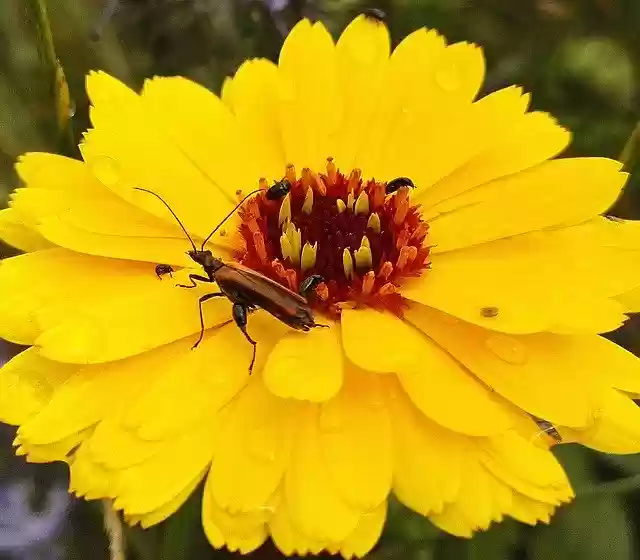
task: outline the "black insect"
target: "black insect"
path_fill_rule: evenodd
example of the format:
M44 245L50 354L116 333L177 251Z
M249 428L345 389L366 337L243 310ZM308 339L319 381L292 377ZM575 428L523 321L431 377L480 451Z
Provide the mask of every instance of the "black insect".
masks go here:
M250 312L261 308L292 328L306 332L315 327L326 327L315 322L312 312L304 295L317 286L323 279L315 274L301 283L301 294L296 293L255 271L234 263L225 263L213 255L211 251L203 249L209 240L224 223L251 196L259 192L264 192L259 189L248 194L213 230L204 240L199 250L182 223L163 198L148 189L137 188L135 189L151 194L160 200L174 217L192 245L192 250L187 252L190 258L204 268L206 276L195 274L189 274L190 284L177 284L184 288L195 288L199 282L210 283L217 283L220 292L205 294L199 298L200 335L193 348L197 347L203 339L205 327L202 307L205 302L216 297L227 297L232 303L232 318L245 337L253 346L253 354L249 370L250 374L255 362L257 342L252 339L247 332L247 317ZM268 200L276 200L286 195L291 188L289 183L285 180L276 183L265 192L265 196Z
M171 277L174 270L171 266L172 265L162 264L158 264L155 268L155 272L159 279L168 273Z
M560 443L562 442L562 438L557 430L553 424L546 420L533 416L532 418L544 433L545 433L551 437L557 442Z
M367 17L380 23L386 23L387 17L385 12L380 9L376 8L370 8L363 11L362 14Z
M415 185L412 180L407 177L399 177L387 182L385 190L386 194L390 194L396 191L402 187L406 187L415 188Z

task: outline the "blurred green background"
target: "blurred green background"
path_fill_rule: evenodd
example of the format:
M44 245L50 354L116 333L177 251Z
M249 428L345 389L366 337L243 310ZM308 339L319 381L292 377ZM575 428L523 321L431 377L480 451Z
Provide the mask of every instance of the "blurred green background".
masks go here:
M6 205L9 193L16 184L12 164L22 152L40 150L73 153L73 144L88 124L84 77L89 69L104 69L137 88L148 76L182 74L218 90L225 76L233 72L244 58L258 56L276 59L284 35L301 16L323 20L336 36L350 19L365 8L376 7L386 11L394 41L422 25L439 29L450 41L469 40L483 45L488 62L485 92L516 83L533 93L533 108L551 112L575 133L571 154L619 157L640 116L640 1L634 0L381 0L374 2L351 0L53 0L47 1L55 47L71 91L71 128L61 135L58 127L50 65L45 64L33 0L0 0L0 206ZM626 560L640 557L640 456L606 456L568 445L556 448L578 492L577 502L558 513L552 526L532 528L512 522L503 523L469 541L442 535L428 523L393 502L386 531L371 558L378 560L405 559L536 560L559 559ZM71 501L65 493L66 471L65 465L31 466L10 455L11 429L3 426L0 432L0 560L109 558L99 505ZM173 560L232 556L211 551L199 529L197 496L185 505L180 516L143 534L136 530L128 534L132 547L128 558ZM611 213L628 218L640 218L639 171ZM640 341L637 321L633 321L613 338L638 353ZM180 553L165 544L179 536L191 542L187 551ZM252 556L259 558L279 557L269 544ZM16 350L5 345L1 350L7 358ZM9 247L0 247L3 256L14 254ZM633 148L628 167L633 170Z

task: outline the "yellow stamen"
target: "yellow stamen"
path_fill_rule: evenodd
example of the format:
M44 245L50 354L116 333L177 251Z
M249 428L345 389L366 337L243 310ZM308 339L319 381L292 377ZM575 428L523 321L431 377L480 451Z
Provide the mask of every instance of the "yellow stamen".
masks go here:
M292 164L288 164L286 168L285 177L289 183L293 184L297 179L295 168L296 167Z
M362 293L365 295L369 295L374 287L375 280L375 276L373 271L369 271L364 275L362 287Z
M348 247L343 249L343 267L346 279L350 279L353 275L353 259Z
M286 232L287 237L291 247L291 261L294 265L298 266L300 264L301 242L301 233L292 222L289 222Z
M407 264L411 262L416 258L417 254L417 248L413 246L403 246L400 251L396 264L396 268L401 271Z
M365 246L361 245L354 253L356 267L359 269L372 268L372 255L370 247Z
M283 200L280 207L278 220L278 224L280 227L284 223L291 220L291 198L290 193L288 193Z
M334 185L336 181L337 175L337 168L335 163L332 157L327 158L326 171L327 177L330 185Z
M365 215L369 213L369 199L367 194L363 189L360 193L355 203L354 213L357 215L361 214Z
M286 233L283 233L280 238L280 242L281 252L283 260L288 260L293 261L293 250L290 242L288 237Z
M369 217L367 224L367 228L373 229L372 230L376 233L380 233L381 229L381 224L379 216L377 213L372 213Z
M306 192L305 199L302 208L302 213L309 215L312 211L314 199L313 188L308 188Z
M262 190L268 190L269 186L267 181L266 178L260 178L259 181L259 188Z
M345 211L346 210L346 206L345 202L341 199L337 199L336 204L338 212L341 213Z
M367 236L363 236L361 240L361 246L364 246L370 248L371 246L369 240Z
M352 211L354 207L355 200L353 192L349 192L346 205L347 205L347 208Z
M428 229L428 227L427 223L423 222L417 226L417 227L412 234L410 239L421 239L425 237L427 233Z
M385 261L379 270L378 276L386 280L390 276L393 271L393 264L389 261Z
M314 267L316 262L317 248L317 241L313 246L308 243L310 242L305 242L301 252L301 269L303 272Z

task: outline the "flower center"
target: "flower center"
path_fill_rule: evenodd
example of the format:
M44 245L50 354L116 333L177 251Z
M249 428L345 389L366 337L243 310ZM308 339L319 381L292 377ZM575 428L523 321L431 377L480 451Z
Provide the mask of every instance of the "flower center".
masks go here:
M400 187L392 194L386 195L387 183L370 180L364 182L358 169L346 175L338 171L333 160L329 158L325 173L318 174L306 168L298 178L292 165L287 168L285 177L292 187L284 198L273 201L260 194L247 201L239 211L241 222L239 231L245 246L234 255L240 263L255 270L297 292L306 278L317 274L325 280L315 287L315 294L307 294L310 306L322 313L337 318L343 305L383 308L401 316L404 302L396 290L403 278L418 275L429 266L429 247L423 245L429 225L421 220L418 206L410 205L410 188L399 180Z

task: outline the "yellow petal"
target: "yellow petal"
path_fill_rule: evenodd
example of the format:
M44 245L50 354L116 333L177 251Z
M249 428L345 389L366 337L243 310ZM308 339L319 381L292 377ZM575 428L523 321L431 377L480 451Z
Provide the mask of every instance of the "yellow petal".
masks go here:
M189 497L197 488L201 481L201 476L197 476L193 481L180 492L177 496L162 506L148 513L136 516L131 516L130 522L131 526L140 523L141 527L145 529L163 521L175 513L186 501Z
M227 325L222 328L215 330L195 349L191 349L192 344L173 344L174 351L167 355L165 362L154 368L155 374L143 393L129 404L124 423L127 428L134 430L144 440L156 440L168 438L177 433L187 431L195 424L219 410L241 391L248 381L252 349L240 331L233 325Z
M225 546L231 551L237 551L243 554L247 554L259 548L267 538L267 531L264 521L264 512L257 512L249 514L241 514L233 516L222 510L215 502L210 491L205 488L203 499L202 519L205 533L210 543L216 548L221 548Z
M279 97L282 87L277 67L271 61L264 59L253 59L243 62L232 79L232 87L223 90L223 99L226 90L238 124L243 133L243 139L252 146L255 154L257 166L266 178L280 178L286 164L284 147L279 126L278 111Z
M385 522L387 509L387 502L385 501L374 510L366 513L362 515L355 530L341 544L340 549L340 553L345 559L349 559L353 557L361 558L368 554L376 544L380 537Z
M329 329L317 328L305 333L290 332L279 341L269 355L264 372L264 381L267 388L275 395L285 398L292 398L317 402L326 401L335 395L341 388L344 368L339 329L338 325L331 325Z
M19 425L25 423L43 409L50 400L53 394L75 371L77 367L50 361L40 355L37 348L29 348L16 356L4 365L0 370L0 419L7 424Z
M136 515L149 513L167 504L181 494L197 478L202 479L209 465L213 454L213 440L210 423L203 422L201 426L165 443L159 452L141 464L116 472L117 479L116 486L118 494L115 504L116 509L122 509L128 514Z
M331 134L337 129L341 113L335 45L326 28L319 22L312 24L306 19L296 24L287 37L281 49L278 65L282 82L280 122L280 127L284 145L286 161L298 168L322 169L328 156L332 154ZM321 80L309 79L309 68L315 68L322 76Z
M289 556L296 554L300 555L313 554L318 554L327 547L328 543L325 541L317 541L309 538L301 534L292 523L288 503L282 498L279 502L274 515L269 524L269 531L273 540L275 545L282 554Z
M375 113L381 90L382 79L387 65L390 51L390 37L386 27L362 15L355 18L345 29L338 40L336 50L341 93L344 98L344 110L341 124L335 138L335 150L332 154L343 170L355 168L354 159L357 155L361 144L365 141L362 131L367 129Z
M382 373L411 370L416 362L423 343L421 335L401 320L390 314L380 312L370 308L353 310L343 310L341 317L342 343L347 358L364 370ZM378 343L371 340L371 333L375 333Z
M250 150L252 145L246 142L233 115L217 96L202 86L182 77L156 77L145 82L141 95L142 102L150 117L166 135L169 140L175 143L183 154L187 154L191 163L210 184L208 190L221 191L229 202L235 202L234 194L239 185L254 185L264 173Z
M26 443L22 443L16 450L16 455L25 455L26 460L31 463L48 463L58 461L68 461L74 449L78 447L91 434L89 429L73 434L56 442L44 445L33 445ZM21 440L18 436L14 445Z
M371 510L377 507L386 499L391 487L392 469L392 454L390 424L380 378L351 367L347 373L342 390L332 399L321 405L319 421L320 427L320 440L325 464L335 485L342 496L349 504L362 509Z
M512 336L493 332L468 324L425 307L412 307L406 313L408 320L415 325L454 357L489 387L527 412L561 425L574 426L585 426L592 421L593 410L599 406L601 388L605 386L599 368L591 369L588 353L584 355L575 352L574 340L579 338L544 333L531 335Z
M414 370L399 370L398 377L405 391L420 411L441 425L456 432L474 436L495 434L505 431L510 423L509 415L498 401L490 395L489 390L471 375L462 365L429 339L424 337L417 358Z
M476 143L477 153L435 184L417 193L415 199L427 209L426 218L460 207L460 202L456 197L489 181L527 169L558 154L569 144L571 137L570 132L558 125L554 118L544 113L535 112L524 115L507 113L508 107L497 107L491 102L496 101L488 96L484 107L482 99L471 114L478 120L471 122L471 134ZM500 123L484 123L486 115L498 120L501 113L504 115ZM475 128L474 124L480 121L489 126L482 131ZM484 133L484 138L476 137L474 133Z
M530 525L535 525L540 521L548 524L550 520L550 516L554 513L556 506L542 502L534 500L515 491L512 497L512 503L507 514L517 520Z
M194 94L201 102L203 95L208 101L215 96L182 78L150 85L148 89L159 92L155 98L146 90L144 96L139 96L118 81L104 73L91 73L87 79L88 93L93 105L91 112L94 129L87 133L82 148L82 154L92 173L107 187L123 198L164 219L168 210L152 196L133 191L133 187L144 187L163 197L191 232L204 238L231 208L235 198L227 190L219 184L219 177L209 177L209 169L217 166L226 171L230 165L217 157L215 151L209 152L207 168L203 170L200 161L187 152L182 137L177 137L170 114L180 113L180 108L173 105L164 105L167 99L160 99L164 93L174 101L172 88L182 89L188 96ZM222 109L216 116L209 110L199 126L208 127L223 136L235 137L234 120ZM163 118L157 116L157 102L162 106ZM248 185L257 185L258 175ZM185 128L191 124L185 119ZM207 208L207 212L200 211L203 206Z
M0 238L5 243L11 246L26 252L50 248L52 244L36 231L26 225L19 218L19 216L13 208L7 208L0 211Z
M626 180L626 173L620 173L621 163L603 158L555 159L516 174L492 181L476 189L471 190L456 198L456 208L430 219L429 243L437 246L436 252L442 252L558 225L576 223L587 220L605 211L615 202Z
M259 376L254 376L248 386L231 406L228 416L221 429L220 440L217 445L216 457L208 481L208 486L216 503L226 510L232 512L251 512L265 506L281 482L291 451L293 430L299 416L296 402L279 399L266 390Z
M630 264L633 254L629 250L590 243L591 237L580 241L577 235L588 233L584 224L566 230L522 235L456 251L431 256L431 269L419 278L408 280L401 288L402 296L438 309L489 329L518 334L543 331L596 333L614 330L625 320L624 308L610 297L633 286L637 280L637 273ZM487 315L481 311L489 307L497 309L495 314Z
M297 429L290 464L285 476L284 497L289 505L289 510L293 524L304 536L317 541L342 541L356 528L361 512L347 504L339 494L324 463L318 423L318 405L308 404L298 418Z
M637 404L628 397L615 390L604 391L604 398L600 408L597 412L593 425L584 430L572 430L565 429L561 432L572 440L602 452L611 453L638 453L640 449L640 409Z
M425 516L443 509L444 504L453 501L456 497L463 477L462 464L465 440L456 434L442 428L428 419L414 407L393 378L389 377L384 380L387 384L387 403L393 428L394 462L393 489L398 499L408 507Z
M171 282L159 280L150 266L144 274L122 275L108 291L91 293L70 301L54 301L41 311L38 318L43 331L36 341L44 356L55 360L80 364L100 363L136 355L192 334L191 344L195 343L200 329L198 297L212 290L205 285L192 290L177 287ZM203 305L205 328L216 326L229 321L230 304L225 298L216 298ZM81 277L74 280L77 284L82 281Z
M104 468L93 461L87 449L86 445L81 445L69 462L70 481L69 482L69 490L78 496L87 499L114 498L116 493L115 480L112 472Z

